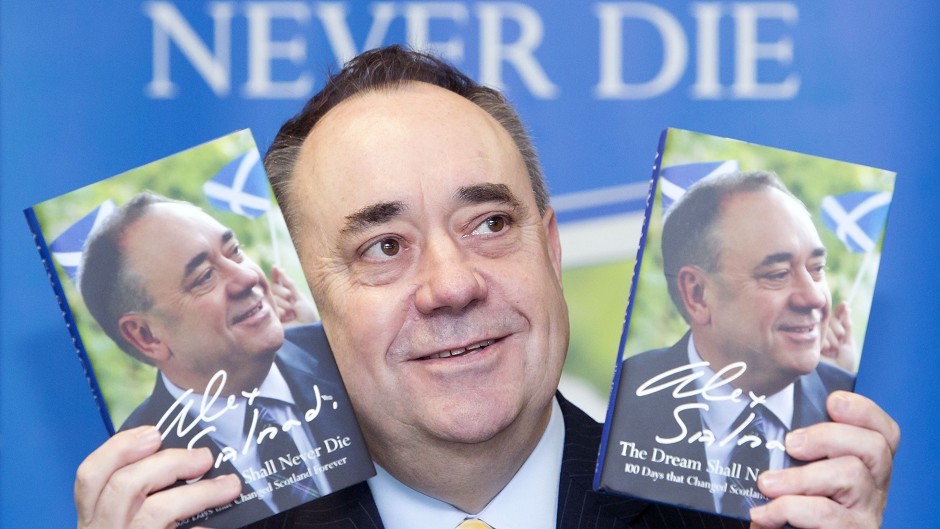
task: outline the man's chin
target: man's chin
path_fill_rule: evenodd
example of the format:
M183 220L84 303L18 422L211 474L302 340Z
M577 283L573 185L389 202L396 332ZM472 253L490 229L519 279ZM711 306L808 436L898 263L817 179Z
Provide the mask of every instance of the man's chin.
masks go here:
M493 417L469 421L465 418L453 417L428 426L433 437L441 441L453 444L464 445L480 445L491 441L500 434L506 431L506 427L513 421L509 420L500 420Z

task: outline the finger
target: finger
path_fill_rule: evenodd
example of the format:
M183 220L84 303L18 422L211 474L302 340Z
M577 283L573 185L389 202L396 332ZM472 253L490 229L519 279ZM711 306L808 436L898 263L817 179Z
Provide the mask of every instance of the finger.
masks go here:
M758 507L752 508L750 514L753 523L759 527L778 528L788 525L804 529L843 529L863 527L857 523L856 516L829 499L820 497L785 496Z
M838 344L835 340L831 333L826 333L826 334L822 341L821 350L821 354L826 357L835 358L838 353Z
M233 473L215 478L173 488L151 495L143 504L131 523L131 527L173 527L177 521L190 518L209 509L227 504L237 498L241 491L241 480Z
M808 464L775 471L768 471L761 474L758 480L758 486L762 493L772 498L795 495L828 497L847 508L874 511L883 507L886 497L886 491L877 489L868 468L856 457L847 456L834 459L827 459Z
M295 298L292 292L287 288L281 285L275 284L271 284L271 291L275 298L278 302L293 303Z
M896 453L900 438L900 429L898 423L894 420L874 402L859 394L843 391L832 392L827 401L827 410L831 418L836 422L853 425L880 433L886 440L892 456Z
M842 322L837 318L831 318L829 328L831 334L835 337L837 341L841 342L846 335L846 331L845 327Z
M886 490L891 477L892 455L885 438L876 431L847 424L825 422L791 432L786 439L787 452L794 458L804 461L815 461L825 459L833 459L845 456L851 456L860 460L872 476L877 487Z
M133 519L150 494L165 489L180 480L187 480L202 476L212 467L213 459L211 452L206 448L192 450L182 449L164 449L146 458L121 468L114 472L103 488L95 514L95 520L102 523L106 527L121 527L127 525ZM183 517L194 513L181 513ZM173 510L175 516L179 511Z
M283 269L279 269L279 278L278 283L288 290L295 297L299 292L296 284L293 280Z
M838 318L844 327L846 333L851 334L853 329L851 313L847 305L844 305L844 309Z
M297 319L297 313L292 309L281 309L279 306L278 315L279 319L282 324L286 324L292 322Z
M159 430L153 426L142 426L115 434L87 457L77 469L74 489L75 501L80 524L88 524L94 516L99 498L107 482L117 470L153 454L159 449L161 441Z
M284 269L276 264L271 267L271 282L274 284L281 285L283 277L285 276Z

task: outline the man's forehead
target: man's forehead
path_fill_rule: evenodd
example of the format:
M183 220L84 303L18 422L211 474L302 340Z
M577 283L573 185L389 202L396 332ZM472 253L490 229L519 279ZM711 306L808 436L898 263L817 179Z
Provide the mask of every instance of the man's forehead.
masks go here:
M144 214L124 230L121 243L130 261L134 262L144 259L166 258L187 252L192 253L192 248L198 242L216 242L212 240L205 240L207 236L220 242L226 239L225 234L232 232L215 219L194 205L185 203L165 202L151 205Z
M825 251L809 212L799 200L778 189L766 188L758 191L735 193L722 202L720 219L716 226L723 254L733 254L748 253L761 262L775 255L808 253L804 257L824 255Z
M151 205L135 224L142 224L150 227L158 232L164 232L171 238L185 237L185 233L173 231L178 227L186 226L190 228L197 227L221 232L226 229L220 222L195 205L183 202L159 202Z
M408 83L400 87L357 95L341 103L328 112L306 139L294 170L291 187L292 203L301 210L298 215L313 220L331 216L334 222L339 222L350 214L377 204L399 204L409 208L439 193L444 197L453 198L458 189L469 184L502 183L511 185L519 196L532 191L524 162L509 134L484 110L459 95L427 83Z

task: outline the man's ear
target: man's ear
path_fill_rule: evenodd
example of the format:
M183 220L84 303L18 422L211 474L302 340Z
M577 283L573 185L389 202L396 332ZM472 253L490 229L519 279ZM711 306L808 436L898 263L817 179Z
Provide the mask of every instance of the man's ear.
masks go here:
M118 323L122 336L142 354L156 362L164 360L169 357L169 350L166 344L155 335L147 317L138 313L128 313L121 317Z
M557 220L553 208L547 206L545 212L542 216L542 222L545 230L549 255L559 282L561 281L561 266L562 252L559 233L558 234Z
M710 309L706 297L707 278L703 270L695 266L688 265L681 268L677 276L677 286L686 311L690 318L690 324L707 325L710 321Z

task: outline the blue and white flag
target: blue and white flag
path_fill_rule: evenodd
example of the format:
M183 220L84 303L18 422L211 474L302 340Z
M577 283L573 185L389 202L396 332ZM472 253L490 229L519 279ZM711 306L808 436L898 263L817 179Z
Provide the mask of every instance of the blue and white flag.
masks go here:
M227 164L211 179L202 186L209 203L219 210L228 211L250 218L258 218L271 208L270 193L266 176L257 149L251 149L245 154Z
M838 195L832 195L824 197L821 204L823 223L854 253L868 253L874 250L884 230L892 193L883 192L859 191Z
M77 280L84 244L92 230L106 219L115 209L115 203L109 199L69 227L50 244L49 248L55 259L73 282Z
M710 176L729 173L738 171L739 165L735 159L725 161L707 162L676 165L662 168L660 176L660 187L662 191L663 207L665 211L685 193L688 188L698 181Z

